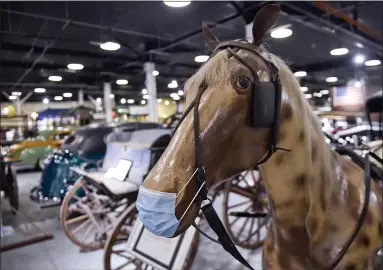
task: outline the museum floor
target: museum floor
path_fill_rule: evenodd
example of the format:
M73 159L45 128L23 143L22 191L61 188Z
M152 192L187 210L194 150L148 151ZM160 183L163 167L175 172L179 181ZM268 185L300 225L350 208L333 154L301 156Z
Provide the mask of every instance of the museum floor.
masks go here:
M41 172L28 172L18 172L18 179L20 198L20 207L21 211L34 219L40 227L44 228L44 230L53 233L55 239L1 253L1 270L59 270L94 270L103 269L103 250L88 252L80 252L79 248L68 240L60 226L58 217L59 207L44 209L40 209L38 205L29 200L29 189L38 183ZM237 262L218 245L205 238L201 235L197 254L193 263L192 270L216 270L220 269L225 270L245 270L246 268ZM21 229L27 229L32 232L38 231L20 217L11 215L10 211L5 210L2 212L3 218L3 227L7 232L11 225L16 230L12 235L1 238L2 243L13 241L19 237L26 237L17 232ZM240 251L255 269L262 269L261 264L261 250L248 250L240 249ZM222 213L221 204L221 198L217 198L214 204L218 213ZM211 234L213 232L207 229L207 224L203 221L200 226ZM8 207L2 198L2 208Z

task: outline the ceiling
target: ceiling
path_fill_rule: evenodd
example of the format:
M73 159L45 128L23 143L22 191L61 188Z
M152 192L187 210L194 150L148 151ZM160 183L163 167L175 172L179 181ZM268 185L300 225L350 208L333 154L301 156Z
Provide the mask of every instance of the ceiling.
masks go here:
M69 1L67 2L0 2L1 27L0 32L0 90L10 94L14 91L22 91L22 97L37 87L43 87L48 90L43 94L34 93L27 101L41 101L45 96L53 100L53 96L68 92L74 93L72 98L64 98L68 100L76 100L78 90L82 88L86 95L95 98L102 96L102 84L107 75L114 81L121 78L128 79L128 85L120 86L113 83L112 88L117 100L121 98L135 98L139 103L145 79L143 63L153 61L160 75L156 77L158 97L168 96L176 89L168 89L167 84L175 78L180 85L198 69L201 64L194 61L194 56L210 53L204 45L201 33L201 21L207 22L220 40L245 38L245 25L251 22L256 12L265 2L234 1L230 2L193 2L184 8L172 8L160 2L79 2ZM309 74L301 80L301 84L308 87L310 93L336 85L342 85L352 78L363 78L370 84L381 86L381 78L382 66L370 67L354 64L353 59L356 54L363 54L366 59L382 59L383 19L383 2L343 2L281 2L282 15L278 26L290 24L294 34L284 39L267 38L266 43L271 52L282 57L291 67L293 71L304 70ZM99 44L108 41L118 42L122 47L116 51L107 51L100 49ZM345 47L349 49L349 53L342 56L330 56L331 49ZM85 69L78 71L69 70L66 65L73 62L83 64ZM51 75L58 75L63 77L61 82L50 82L47 77ZM340 79L334 84L327 83L324 78L334 75Z

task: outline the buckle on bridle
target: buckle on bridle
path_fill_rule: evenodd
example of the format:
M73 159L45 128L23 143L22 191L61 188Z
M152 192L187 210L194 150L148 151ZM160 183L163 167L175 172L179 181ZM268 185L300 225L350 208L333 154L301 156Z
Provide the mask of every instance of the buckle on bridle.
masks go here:
M206 187L206 172L204 167L202 166L201 166L197 168L196 177L198 183L200 188L203 184L202 190L201 188L199 195L202 200L206 200L207 198L208 189Z

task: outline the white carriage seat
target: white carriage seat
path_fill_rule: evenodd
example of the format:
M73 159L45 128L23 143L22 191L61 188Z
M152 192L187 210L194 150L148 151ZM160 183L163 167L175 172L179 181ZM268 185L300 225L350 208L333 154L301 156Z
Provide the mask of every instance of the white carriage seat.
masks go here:
M125 151L121 159L132 161L132 165L126 179L123 181L115 180L117 179L104 178L102 182L104 186L108 188L113 193L117 195L124 194L138 190L145 176L148 174L151 160L151 148L156 141L162 136L171 134L171 130L161 129L148 129L144 130L133 131L130 141L124 144Z

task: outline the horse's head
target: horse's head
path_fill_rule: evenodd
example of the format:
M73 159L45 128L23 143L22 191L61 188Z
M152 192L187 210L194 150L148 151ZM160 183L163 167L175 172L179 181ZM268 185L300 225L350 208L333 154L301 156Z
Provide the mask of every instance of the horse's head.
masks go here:
M270 82L276 74L271 63L268 59L268 53L259 48L263 38L278 21L280 12L279 5L267 5L258 12L254 20L252 43L237 40L232 43L219 43L207 26L203 24L203 34L207 45L216 50L213 55L185 85L186 99L188 106L200 98L198 109L199 117L199 133L204 167L206 171L206 185L210 187L244 170L251 168L266 155L269 149L271 136L270 127L274 119L274 103L275 93L274 84L268 83L269 87L259 87L260 82ZM146 178L140 191L137 203L140 218L148 229L163 236L174 236L183 232L192 224L198 213L201 201L195 198L198 188L196 181L193 177L196 169L194 107L184 118L175 133L167 149ZM261 101L269 104L259 104L260 99L254 98L262 96ZM258 117L267 119L255 119L259 122L254 125L254 118Z

